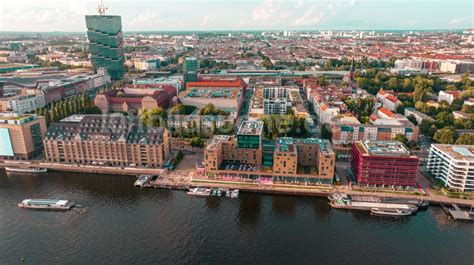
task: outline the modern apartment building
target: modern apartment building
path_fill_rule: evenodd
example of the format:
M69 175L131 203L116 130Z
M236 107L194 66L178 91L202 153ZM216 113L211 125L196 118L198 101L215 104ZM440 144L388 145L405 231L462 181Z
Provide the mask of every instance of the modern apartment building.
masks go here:
M23 89L21 93L18 95L11 97L0 98L0 112L5 112L10 111L21 114L28 112L31 112L37 109L45 106L45 99L44 94L41 90L35 89Z
M373 141L382 141L393 140L397 134L403 135L410 141L415 141L418 139L419 131L419 127L415 125L405 118L406 119L385 119L381 118L377 119L371 124L362 124L354 117L340 117L331 124L332 142L337 145L342 144L348 144L354 141L364 141L368 140Z
M98 163L113 166L129 166L134 165L144 167L163 167L171 155L170 134L167 129L160 127L143 127L137 119L127 117L120 114L114 114L112 115L74 115L62 120L58 123L54 123L50 125L44 138L45 160L51 162L81 164L93 164Z
M450 189L463 192L474 191L474 146L470 145L459 145L437 144L432 144L427 165L428 172L437 179L443 181L444 185Z
M30 159L42 153L43 146L42 143L42 139L46 132L46 125L44 117L31 114L0 113L0 159L6 159L25 160Z
M301 184L331 184L334 175L335 155L329 141L314 138L298 139L287 137L274 140L266 140L262 139L263 124L259 122L244 121L240 126L236 137L221 135L215 136L209 145L205 148L204 157L205 168L208 173L217 175L226 174L231 175L236 174L245 178L256 180L264 178L273 182ZM252 171L242 171L232 168L232 165L251 167Z
M125 58L123 52L123 38L121 16L101 15L87 15L86 18L87 34L89 42L89 50L91 54L91 62L95 72L100 68L106 68L112 80L119 80L123 78L124 72L124 66Z
M351 167L359 185L375 186L382 187L412 187L416 185L416 181L419 163L419 158L410 154L410 152L404 147L402 143L394 141L357 141L353 143L352 152Z

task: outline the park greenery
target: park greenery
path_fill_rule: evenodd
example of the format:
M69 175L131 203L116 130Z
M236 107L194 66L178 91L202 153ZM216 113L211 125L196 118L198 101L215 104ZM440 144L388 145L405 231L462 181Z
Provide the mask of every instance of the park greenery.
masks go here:
M281 137L304 137L308 135L308 133L305 127L305 119L301 117L298 117L291 113L286 115L266 115L262 118L263 124L264 122L263 131L264 137L270 139L275 139Z
M474 84L469 78L467 73L462 75L459 82L449 83L435 76L424 75L406 76L389 74L382 70L370 68L369 69L356 72L356 81L359 87L366 90L372 95L376 95L381 88L394 91L402 104L396 109L398 113L403 114L406 107L415 108L419 111L433 118L433 121L425 120L420 124L417 124L414 117L408 117L415 125L419 125L422 133L433 138L438 143L455 144L474 144L470 135L464 135L457 132L459 130L470 130L474 129L474 106L462 105L467 98L474 97ZM368 100L359 99L357 100L349 99L345 102L351 112L352 110L362 122L366 122L367 118L367 110L374 105ZM451 105L444 101L434 104L430 103L436 98L435 96L441 91L453 91L456 90L461 91L460 96L453 101ZM455 119L452 111L459 111L467 114L468 118Z

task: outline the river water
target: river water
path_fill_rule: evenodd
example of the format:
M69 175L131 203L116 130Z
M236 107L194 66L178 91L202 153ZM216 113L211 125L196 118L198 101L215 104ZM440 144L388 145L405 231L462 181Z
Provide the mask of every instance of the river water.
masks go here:
M187 195L184 191L138 189L133 187L133 178L125 176L96 175L52 172L38 176L11 174L0 169L0 264L229 264L470 264L474 264L474 224L450 221L441 208L433 207L426 211L418 212L416 216L397 218L374 217L367 213L331 209L324 198L266 195L242 193L239 199L221 198L198 198ZM73 200L85 208L66 212L35 211L17 208L17 203L26 198L56 198Z

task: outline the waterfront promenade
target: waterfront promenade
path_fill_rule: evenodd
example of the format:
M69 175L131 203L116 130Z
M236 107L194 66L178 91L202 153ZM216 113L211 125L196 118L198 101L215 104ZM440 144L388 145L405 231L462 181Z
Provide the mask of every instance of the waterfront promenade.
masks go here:
M47 163L39 161L0 161L0 168L9 167L37 167L46 168L52 171L73 172L86 173L136 176L145 174L150 175L161 175L161 178L148 187L154 188L177 189L186 189L190 187L222 188L237 189L249 192L292 195L325 197L330 194L336 192L341 192L352 195L366 195L384 197L390 197L414 199L420 199L422 195L403 192L377 191L368 191L352 190L346 185L337 186L331 185L310 186L286 184L277 184L267 185L256 182L248 182L226 181L211 179L204 176L197 176L196 170L181 170L169 171L162 169L151 168L119 167L114 167L86 165L76 165L53 163ZM429 187L425 186L424 191L423 199L433 204L456 204L463 207L469 207L474 206L474 200L452 198L434 193Z

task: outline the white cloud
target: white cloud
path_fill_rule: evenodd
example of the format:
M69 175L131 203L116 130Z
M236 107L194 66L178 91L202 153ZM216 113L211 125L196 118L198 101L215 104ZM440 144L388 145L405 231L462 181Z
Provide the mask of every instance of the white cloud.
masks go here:
M200 26L205 28L206 27L207 27L215 21L215 17L207 16L208 15L204 16L200 24Z
M294 26L310 26L318 24L325 20L325 14L324 10L323 10L316 5L312 5L309 9L304 12L303 16L297 18L293 23Z
M459 25L470 20L472 20L472 17L456 17L458 18L454 18L448 23L451 25Z
M271 0L267 0L262 3L256 6L252 12L252 22L260 26L275 26L280 25L287 20L290 14L289 12L282 9L279 3L275 3Z
M139 14L132 18L133 19L129 22L129 26L134 27L151 28L149 27L156 25L158 21L159 22L161 18L160 13L156 10L146 10L146 12L142 13Z

